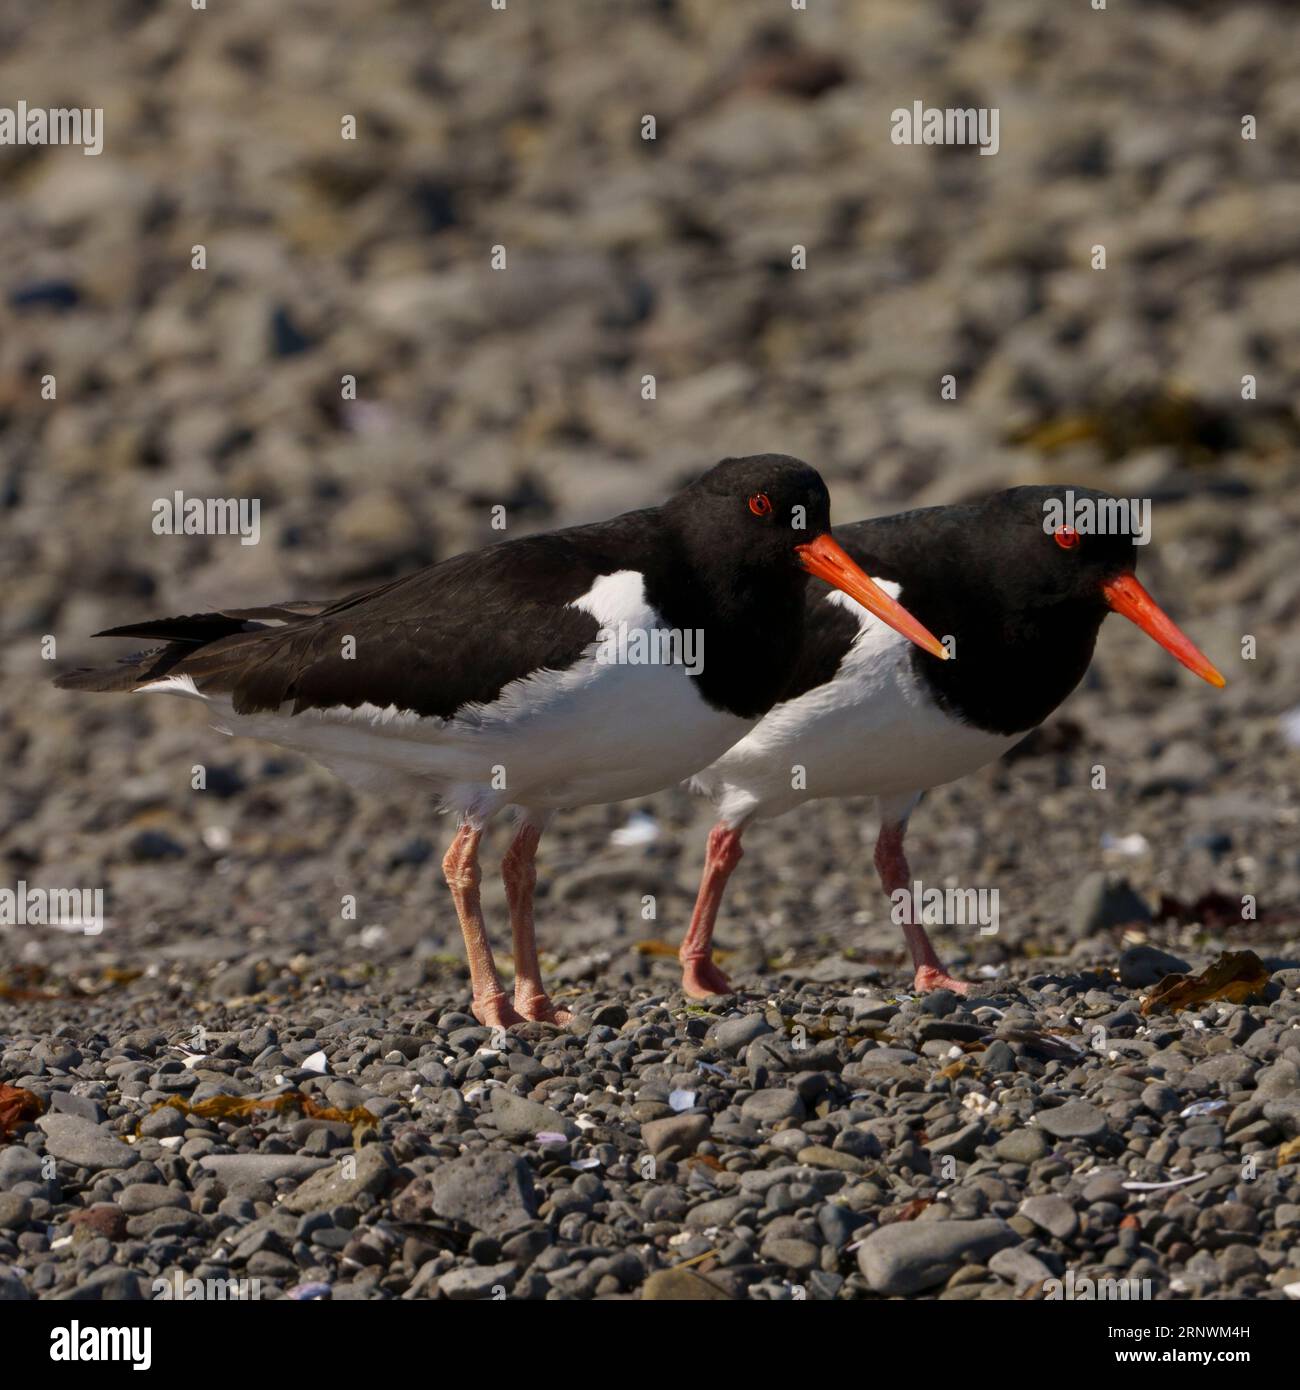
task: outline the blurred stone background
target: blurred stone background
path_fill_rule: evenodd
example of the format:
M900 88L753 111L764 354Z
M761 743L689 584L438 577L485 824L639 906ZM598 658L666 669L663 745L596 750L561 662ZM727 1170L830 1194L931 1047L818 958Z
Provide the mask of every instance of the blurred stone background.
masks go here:
M1150 931L1161 944L1293 944L1299 896L1300 510L1296 402L1300 378L1300 12L1288 3L1119 3L922 0L705 0L329 4L54 2L0 5L0 105L103 107L105 150L0 146L0 753L0 881L107 886L112 925L99 940L26 932L5 955L26 971L148 965L184 988L230 997L317 967L344 981L387 960L455 972L459 935L435 873L448 826L416 806L362 802L311 764L211 733L191 705L57 694L40 640L53 634L61 664L111 656L91 632L132 618L268 599L327 597L495 539L489 508L506 504L512 536L649 504L719 457L769 450L800 454L824 472L840 521L1026 482L1068 481L1155 500L1143 579L1230 678L1226 692L1200 685L1133 629L1107 623L1086 685L1018 755L928 799L913 821L913 865L922 876L1002 888L1002 934L960 946L980 959L1112 952L1121 934L1094 875L1121 870L1146 902L1257 892L1267 916L1249 930L1194 910ZM626 806L567 816L543 845L541 936L571 979L601 950L612 973L672 980L672 964L631 949L639 937L680 934L700 861L707 807L673 791L647 802L658 832L649 845L609 849ZM719 936L745 966L815 963L852 950L893 970L902 953L870 871L871 806L825 806L754 829ZM262 542L154 535L152 503L174 492L262 499ZM914 103L1000 109L1000 152L892 145L890 111ZM360 920L340 921L339 894L359 896ZM1106 793L1088 788L1095 762L1111 769ZM644 892L658 896L659 920L640 920ZM209 767L209 790L190 790L193 764ZM957 376L957 401L939 399L943 374Z

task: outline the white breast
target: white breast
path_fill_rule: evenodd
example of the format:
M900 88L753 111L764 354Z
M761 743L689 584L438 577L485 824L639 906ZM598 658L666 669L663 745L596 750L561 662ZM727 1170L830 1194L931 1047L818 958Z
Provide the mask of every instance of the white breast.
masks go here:
M508 804L544 810L616 801L647 794L680 781L708 763L754 724L706 704L683 665L612 663L600 643L593 643L572 666L562 671L542 671L508 684L493 702L465 707L449 721L391 707L336 707L290 715L288 706L275 713L236 715L226 701L217 702L222 731L267 740L306 753L355 785L381 791L414 778L445 807L485 816ZM573 605L593 615L603 628L651 631L665 628L661 617L646 600L640 572L622 571L599 578Z
M749 733L694 779L692 785L717 803L722 817L733 824L751 815L775 816L809 799L870 795L897 799L957 779L999 756L1022 737L993 734L974 728L940 709L912 671L910 643L846 595L833 590L823 601L846 606L859 620L858 636L832 680L774 708ZM896 598L900 585L877 581Z

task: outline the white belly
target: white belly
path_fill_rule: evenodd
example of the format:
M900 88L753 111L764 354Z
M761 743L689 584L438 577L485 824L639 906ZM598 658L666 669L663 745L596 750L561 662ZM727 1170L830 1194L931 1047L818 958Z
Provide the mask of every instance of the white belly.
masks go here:
M775 816L809 799L869 795L898 799L959 778L1001 755L1023 736L991 734L968 725L941 710L912 671L910 644L847 596L834 592L823 601L840 603L859 616L859 634L832 681L775 707L743 738L693 780L693 785L718 803L722 817L733 823L751 815ZM881 586L896 593L898 586L886 583Z
M509 804L544 810L617 801L650 793L683 780L711 761L755 723L712 707L703 700L684 665L604 661L600 644L594 642L574 665L563 671L542 671L508 684L493 702L463 708L451 719L432 718L390 706L336 707L290 714L290 705L275 713L235 714L227 700L210 700L223 732L266 740L311 756L351 783L376 792L413 779L445 808L484 817ZM645 601L640 574L626 571L601 578L575 605L590 611L605 628L662 629L662 619Z

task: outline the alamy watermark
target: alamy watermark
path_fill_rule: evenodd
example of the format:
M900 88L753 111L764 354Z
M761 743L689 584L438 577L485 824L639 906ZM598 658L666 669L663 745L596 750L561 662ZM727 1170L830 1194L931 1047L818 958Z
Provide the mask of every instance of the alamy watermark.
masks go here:
M902 145L978 145L980 156L995 155L1000 147L1000 108L927 108L921 100L915 100L911 108L897 108L891 114L891 142Z
M132 1370L149 1370L152 1364L151 1346L152 1330L148 1327L83 1325L77 1320L72 1320L68 1326L56 1326L50 1332L49 1358L53 1361L111 1362L132 1362Z
M1077 1278L1073 1269L1067 1268L1064 1279L1054 1277L1043 1281L1042 1286L1046 1300L1091 1301L1144 1301L1153 1299L1151 1279L1121 1278L1101 1278L1095 1280L1087 1277Z
M99 935L104 929L104 889L70 888L48 889L28 886L25 880L19 880L14 888L0 887L0 927L23 926L49 926L64 930L75 930L87 935Z
M896 925L979 925L979 935L997 934L1000 915L999 890L995 888L926 888L919 879L910 886L896 889L891 893L891 920Z
M51 108L29 107L25 100L20 100L16 107L0 107L0 145L81 145L86 156L98 156L103 150L104 108Z
M598 649L595 657L599 664L620 665L680 665L691 675L698 676L703 670L704 633L702 629L642 628L620 622L617 628L601 628L597 635Z
M260 498L210 498L187 497L178 489L171 498L157 498L152 504L153 517L152 528L157 535L239 535L241 545L256 545L260 538Z
M1151 538L1151 499L1076 496L1073 489L1066 489L1064 497L1045 499L1043 529L1047 535L1069 526L1080 535L1132 535L1134 545L1147 545Z
M151 1284L152 1299L159 1301L252 1301L261 1299L260 1278L199 1278L176 1270L171 1275L155 1278Z

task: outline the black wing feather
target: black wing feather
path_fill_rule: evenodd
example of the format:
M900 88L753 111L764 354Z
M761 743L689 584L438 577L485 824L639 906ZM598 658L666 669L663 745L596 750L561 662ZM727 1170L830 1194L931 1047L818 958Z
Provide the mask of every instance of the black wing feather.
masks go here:
M277 710L288 703L295 714L308 709L373 704L447 719L467 704L492 702L509 683L541 670L568 668L596 638L600 627L593 616L570 605L602 575L633 566L646 514L633 513L606 523L520 539L452 558L405 577L327 605L290 603L127 624L100 635L158 638L167 644L127 659L111 670L66 672L55 684L81 690L127 690L163 675L192 677L201 694L228 694L237 713Z

